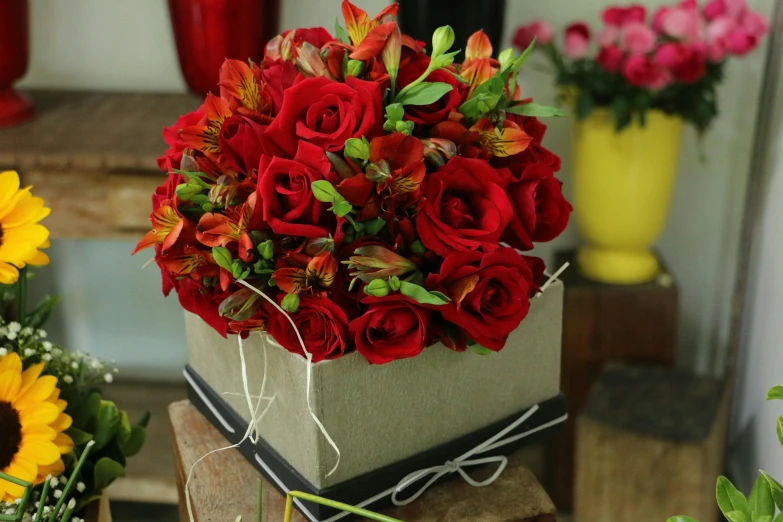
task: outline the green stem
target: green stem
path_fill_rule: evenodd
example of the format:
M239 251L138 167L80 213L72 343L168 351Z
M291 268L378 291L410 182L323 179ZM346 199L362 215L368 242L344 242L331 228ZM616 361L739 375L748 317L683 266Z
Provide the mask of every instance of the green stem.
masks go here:
M288 512L288 507L292 502L293 497L327 506L354 514L379 522L402 522L400 520L353 506L298 491L290 491L287 496L287 514Z
M94 444L94 441L90 441L86 446L69 479L64 487L62 495L57 503L48 520L48 522L55 522L56 517L76 483L78 479L78 476Z
M260 479L258 480L257 495L257 522L262 522L262 495L263 489L262 480Z
M17 284L17 321L24 327L26 323L27 293L27 275L28 267L26 266L19 270L19 278Z
M426 80L430 73L435 70L431 65L431 61L430 64L424 73L418 78L406 86L402 89L400 91L393 99L394 100L399 99L407 92L414 87Z

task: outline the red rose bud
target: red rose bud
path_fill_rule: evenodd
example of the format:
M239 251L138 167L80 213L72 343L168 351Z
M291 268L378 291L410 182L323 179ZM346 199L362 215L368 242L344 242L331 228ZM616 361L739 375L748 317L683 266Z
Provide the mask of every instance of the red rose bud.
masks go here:
M416 270L416 265L412 261L393 252L383 247L370 245L358 248L354 251L355 255L350 257L348 261L342 262L348 265L349 269L355 271L349 275L368 283L375 279L385 279L391 276L402 276Z

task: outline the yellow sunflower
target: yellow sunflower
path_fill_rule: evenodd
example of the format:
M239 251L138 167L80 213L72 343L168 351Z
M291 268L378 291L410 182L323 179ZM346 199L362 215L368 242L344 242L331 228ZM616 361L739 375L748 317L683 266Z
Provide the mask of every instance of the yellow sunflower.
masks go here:
M73 451L73 441L63 432L71 426L72 418L63 412L67 405L59 396L56 376L40 376L44 367L43 363L35 365L22 372L21 358L15 352L0 358L0 470L4 473L31 483L40 484L48 475L57 476L64 472L62 456ZM11 502L23 495L23 488L0 479L0 500Z
M39 266L49 264L48 256L39 249L48 247L48 230L37 222L49 215L50 209L45 207L42 198L31 196L30 187L20 189L19 175L13 171L0 172L0 283L7 284L15 283L19 276L19 269L28 264Z

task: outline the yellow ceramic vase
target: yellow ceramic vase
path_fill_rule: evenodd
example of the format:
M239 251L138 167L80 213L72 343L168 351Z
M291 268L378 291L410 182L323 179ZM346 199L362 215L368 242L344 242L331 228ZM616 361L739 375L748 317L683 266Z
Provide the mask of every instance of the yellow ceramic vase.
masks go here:
M633 284L652 280L660 271L656 257L649 250L659 236L665 223L676 174L683 123L680 118L669 116L659 111L649 111L644 128L636 121L619 133L615 131L614 122L607 110L600 110L593 113L588 119L574 124L573 139L573 173L574 209L579 229L587 244L579 250L577 258L579 269L584 276L597 281L616 284Z

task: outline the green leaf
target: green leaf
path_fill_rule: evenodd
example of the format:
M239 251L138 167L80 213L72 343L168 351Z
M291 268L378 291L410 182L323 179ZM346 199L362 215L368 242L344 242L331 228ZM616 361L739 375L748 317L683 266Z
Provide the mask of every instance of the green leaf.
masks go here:
M75 446L81 446L86 444L92 440L93 438L92 434L86 432L72 426L67 431L66 429L66 433L73 441Z
M529 103L523 104L507 108L506 111L507 112L524 116L537 117L563 117L567 114L557 107L541 105L533 102Z
M394 104L389 104L386 108L387 119L393 122L400 121L404 118L404 109L402 105L398 103L392 103Z
M421 286L405 281L400 281L400 292L404 295L422 304L441 305L446 305L449 301L447 298L438 292L429 292Z
M394 102L403 105L428 105L437 101L453 89L453 86L444 82L423 82L402 93L395 98Z
M336 18L335 23L335 33L339 41L347 45L351 45L350 37L348 33L340 24L338 18Z
M107 457L102 457L96 464L94 470L94 488L97 490L102 490L109 486L116 478L123 477L125 476L125 468L119 463Z
M478 344L471 344L470 347L472 351L480 355L490 355L494 353L496 353L492 351L485 347Z
M777 423L776 429L779 440L782 446L783 444L783 416L779 416Z
M142 416L134 425L134 427L137 426L147 428L150 420L151 418L151 413L148 409Z
M99 392L93 392L83 401L76 415L74 415L74 424L80 426L91 426L94 419L97 415L100 408L102 397Z
M665 522L698 522L697 520L690 517L684 516L673 516L675 517L671 517Z
M751 522L772 522L772 519L773 515L760 515L755 511L751 511Z
M775 516L774 522L783 522L783 512L780 512L776 518Z
M775 506L770 485L763 476L759 476L754 485L748 499L748 507L751 512L751 519L754 520L752 515L754 511L760 516L770 515L770 519L775 513Z
M116 435L120 421L120 415L116 404L110 401L102 400L96 418L96 427L94 435L95 445L94 450L100 450Z
M329 181L323 180L320 180L312 182L311 187L314 195L320 202L330 203L340 196L334 187Z
M766 400L783 400L783 386L778 385L769 390Z
M748 502L743 494L737 490L731 482L726 477L722 476L718 478L716 486L716 497L718 505L724 515L729 519L729 513L739 511L744 515L749 516Z
M146 428L142 426L133 426L130 436L125 443L121 444L121 450L126 457L132 457L139 453L143 447L146 440Z
M330 209L336 215L339 217L343 217L349 214L353 209L352 205L345 200L345 199L338 195L336 199L334 200L333 205Z
M119 411L119 421L117 427L117 434L118 442L121 446L125 444L131 436L132 428L126 411Z
M367 221L363 222L365 229L365 233L368 235L374 236L378 234L382 228L386 225L386 221L382 218L379 217L372 220Z
M761 472L762 476L766 479L770 486L773 499L775 503L779 509L783 510L783 487L777 481L762 470Z
M580 90L576 102L576 114L579 119L582 120L586 119L592 113L594 106L594 102L592 97L589 92L584 90Z
M747 517L745 513L739 510L735 510L724 514L727 519L731 522L749 522Z
M217 265L232 273L233 269L233 263L234 261L231 253L226 247L212 247L212 251L213 259Z
M29 312L26 318L27 325L35 329L42 328L48 320L55 306L60 302L61 298L58 294L53 296L46 296L32 312Z

